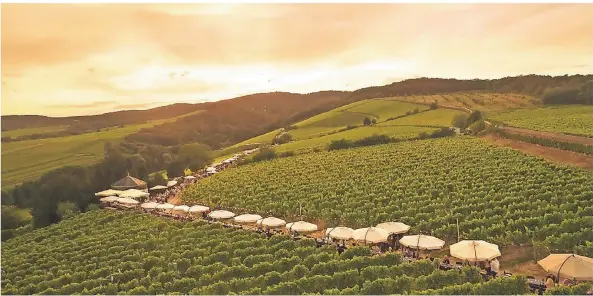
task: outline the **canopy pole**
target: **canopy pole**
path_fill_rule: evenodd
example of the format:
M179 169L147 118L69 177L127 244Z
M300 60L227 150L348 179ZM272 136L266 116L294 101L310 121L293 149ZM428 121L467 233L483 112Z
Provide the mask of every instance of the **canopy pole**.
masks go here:
M557 283L559 283L560 276L560 272L563 266L568 260L569 258L574 257L576 256L573 254L572 254L566 258L561 265L558 271L557 276Z

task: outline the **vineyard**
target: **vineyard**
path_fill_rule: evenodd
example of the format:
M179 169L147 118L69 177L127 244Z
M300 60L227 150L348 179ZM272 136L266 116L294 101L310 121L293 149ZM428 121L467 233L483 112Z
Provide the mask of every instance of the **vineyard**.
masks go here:
M494 120L515 127L531 129L540 131L560 133L581 136L593 137L593 106L558 106L556 107L550 107L531 109L522 109L503 112L497 112L487 115Z
M274 235L268 240L264 235L200 221L184 223L139 213L124 213L96 210L20 236L2 244L2 294L38 294L110 294L142 294L303 294L308 293L341 294L525 294L528 288L523 277L500 278L483 283L478 269L466 267L460 270L442 271L437 269L438 261L420 260L413 263L403 263L401 255L394 253L371 256L368 247L352 247L339 255L334 247L325 246L317 248L314 240L294 241L283 235Z
M416 232L430 233L448 241L456 240L456 219L458 219L462 238L493 241L503 245L528 243L532 240L545 243L551 251L567 251L580 250L583 255L593 255L586 242L593 240L593 176L590 172L547 162L540 158L525 155L512 149L493 146L482 140L466 137L417 141L327 152L312 153L243 166L224 172L202 181L183 192L182 200L187 203L204 203L217 206L246 208L254 212L282 217L296 217L301 202L309 219L323 219L329 227L340 224L352 227L365 227L386 221L398 220L411 225Z
M508 93L469 92L460 92L458 93L441 94L431 95L414 95L384 98L384 100L393 100L424 104L430 104L436 101L438 105L463 108L468 108L472 110L485 111L505 110L519 108L528 108L540 104L539 100L533 98L525 95Z
M316 150L325 150L332 141L344 139L349 140L357 140L374 135L386 135L392 138L404 140L418 137L420 133L430 133L436 131L438 128L407 126L378 126L371 126L359 127L345 131L335 133L324 136L315 137L303 140L300 140L277 146L275 149L278 152L292 151L296 153L301 153L310 152Z

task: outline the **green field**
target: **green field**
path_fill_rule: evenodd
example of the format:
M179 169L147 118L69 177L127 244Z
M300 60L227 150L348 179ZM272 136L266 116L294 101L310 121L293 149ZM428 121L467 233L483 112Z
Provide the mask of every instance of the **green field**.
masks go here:
M126 126L122 128L114 128L107 131L96 132L72 136L2 143L2 188L9 187L28 180L35 180L48 171L69 165L90 165L102 159L105 142L116 142L121 140L126 136L139 130L167 122L177 120L179 117L146 123Z
M377 126L369 126L361 127L324 136L311 138L310 139L300 140L276 146L274 149L278 152L294 151L296 153L300 153L309 152L315 150L324 150L332 141L344 139L349 140L357 140L374 135L386 135L398 139L409 139L417 137L421 132L429 133L437 130L436 128L407 126Z
M280 129L277 129L270 132L254 137L242 142L236 144L230 147L231 148L238 147L251 144L264 144L262 143L268 144L272 142L272 141L275 137L280 131Z
M347 109L345 111L363 114L367 114L375 118L379 122L386 120L386 119L404 115L409 111L413 111L417 109L420 111L428 109L429 106L395 101L373 99L363 101L363 103Z
M529 109L522 109L493 113L488 113L487 117L497 121L502 122L510 126L548 132L562 133L582 136L593 137L593 106L588 106L581 105L577 106L558 106Z
M288 131L288 133L292 136L294 140L300 140L312 138L322 136L334 132L338 131L344 127L303 127Z
M1 136L4 137L17 138L17 137L30 135L37 134L42 134L58 132L62 131L67 127L63 126L46 126L48 127L29 128L19 129L1 132Z
M317 248L313 240L305 239L295 242L285 235L275 235L268 240L263 234L223 227L203 222L182 222L136 213L124 213L96 210L20 236L2 244L2 294L50 294L65 295L78 294L135 295L192 294L197 295L256 294L281 295L286 294L299 295L307 293L380 295L385 294L509 294L523 294L527 292L525 277L516 277L483 282L478 269L466 267L461 270L442 271L430 260L420 260L413 263L403 263L400 254L392 253L382 256L371 256L369 247L352 247L339 256L334 245Z
M576 247L586 251L585 242L593 240L593 173L575 168L560 166L532 156L527 156L515 150L491 145L483 140L469 137L456 137L432 140L424 140L301 155L242 166L205 179L183 192L182 200L187 203L206 203L245 208L257 213L267 213L281 217L296 217L299 211L298 202L302 202L309 219L323 219L330 225L341 224L353 227L364 227L386 221L399 220L414 226L416 230L430 233L452 242L456 238L455 219L458 218L462 237L469 239L483 239L504 244L544 241L552 251L571 251Z
M390 126L413 125L440 126L451 126L452 120L455 115L461 114L465 114L464 112L450 109L439 108L439 109L427 111L412 115L384 122L378 124L378 126Z
M416 110L424 110L428 108L427 106L395 101L370 99L357 102L323 113L300 122L295 125L301 128L328 128L345 127L349 125L362 125L364 118L374 119L379 122L389 118L406 114L406 112Z

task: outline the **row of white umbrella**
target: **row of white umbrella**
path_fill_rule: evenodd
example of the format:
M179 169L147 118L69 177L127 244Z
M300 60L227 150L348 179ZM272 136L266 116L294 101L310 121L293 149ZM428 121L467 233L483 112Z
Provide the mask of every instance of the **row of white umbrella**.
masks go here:
M148 197L149 193L141 190L135 189L130 189L123 191L122 191L110 189L96 193L95 196L104 197L116 196L124 198L130 198L134 199L144 197Z

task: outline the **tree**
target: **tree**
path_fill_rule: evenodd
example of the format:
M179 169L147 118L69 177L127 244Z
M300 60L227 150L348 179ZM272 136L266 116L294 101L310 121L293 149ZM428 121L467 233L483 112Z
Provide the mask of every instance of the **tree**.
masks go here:
M372 119L371 122L371 124L374 124L372 125L376 124L376 119Z
M172 161L173 160L171 155L169 153L165 153L162 155L163 161L165 166L168 166Z
M181 176L183 176L185 168L180 161L176 160L173 160L167 167L167 176L170 178Z
M284 133L278 137L275 137L272 142L272 144L284 144L289 142L293 140L293 136L288 133Z
M430 110L434 110L438 108L436 107L438 107L437 102L434 102L430 104Z
M19 209L14 206L1 206L1 214L0 216L3 230L8 229L14 229L27 224L31 222L32 218L28 210L24 209Z
M197 171L207 165L212 161L212 154L210 148L203 144L195 143L193 144L186 144L182 146L179 151L179 161L187 167L193 171Z
M167 181L160 172L158 172L153 174L149 177L147 182L149 187L153 187L159 185L166 185Z
M467 124L468 116L464 114L458 114L454 116L452 120L452 126L462 129L466 128L467 126Z
M482 119L482 113L479 111L473 111L469 117L467 119L467 123L466 123L468 126L473 124L473 123L478 121Z
M367 117L366 116L363 120L363 124L364 126L368 126L371 125L371 120Z

